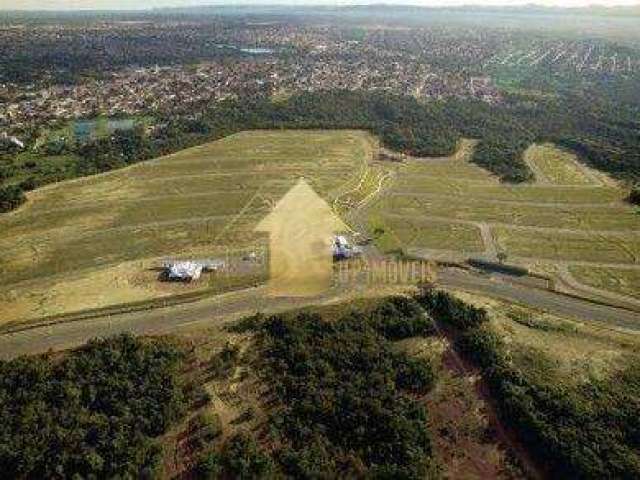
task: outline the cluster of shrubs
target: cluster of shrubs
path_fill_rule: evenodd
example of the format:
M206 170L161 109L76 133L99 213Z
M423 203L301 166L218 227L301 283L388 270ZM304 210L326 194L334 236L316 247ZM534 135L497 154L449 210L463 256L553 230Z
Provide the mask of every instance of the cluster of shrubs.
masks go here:
M221 419L218 415L209 411L206 411L194 417L191 421L189 427L189 439L190 445L194 450L198 451L207 447L218 438L222 435L223 431Z
M472 328L480 326L488 320L487 313L484 309L480 309L468 304L461 300L446 292L427 288L423 288L417 298L418 302L434 317L448 325L463 331Z
M514 183L520 183L534 180L533 172L529 168L523 160L524 153L530 144L532 139L525 137L502 137L494 134L483 138L478 144L473 156L473 162L479 165L500 177L502 181Z
M197 462L193 470L194 476L199 480L216 480L220 478L254 479L273 478L276 466L270 454L261 448L254 438L247 433L242 432L233 436L225 442L221 451L212 450L202 455Z
M380 335L389 340L399 340L404 338L429 336L435 333L435 328L432 319L424 314L424 311L418 303L402 296L391 296L380 302L366 314L367 320L367 324L374 328Z
M26 201L26 197L23 190L19 185L12 184L0 187L0 213L7 212L16 208Z
M640 206L640 184L636 185L634 185L631 189L628 198L629 203Z
M161 447L155 439L185 414L189 400L180 375L184 353L180 347L164 341L144 342L127 335L92 341L83 348L56 360L45 356L20 358L9 361L0 361L0 467L2 478L141 478L157 476L161 465Z
M209 363L209 371L213 378L219 378L227 376L232 372L239 358L240 352L239 347L235 345L227 344L223 349L212 357Z
M640 478L640 369L636 363L632 363L613 379L595 380L579 385L564 383L559 375L554 375L550 362L546 362L546 375L534 375L519 367L513 360L501 337L489 327L485 311L463 303L445 292L426 289L416 298L434 317L451 327L456 334L456 347L481 369L504 421L517 431L522 442L528 447L540 464L556 478L592 479L607 478ZM541 353L541 362L547 358Z

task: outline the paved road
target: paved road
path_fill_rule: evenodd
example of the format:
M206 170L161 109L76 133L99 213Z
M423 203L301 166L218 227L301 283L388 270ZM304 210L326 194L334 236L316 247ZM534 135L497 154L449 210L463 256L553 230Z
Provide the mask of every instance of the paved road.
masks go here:
M624 309L594 303L584 300L537 288L533 288L509 282L507 277L496 274L492 276L467 272L459 269L445 269L439 272L438 281L441 285L487 295L491 297L522 304L562 316L568 317L583 321L591 321L605 324L609 327L617 327L640 332L640 313L634 312Z
M223 324L227 322L260 312L267 313L276 313L311 304L317 305L340 301L349 296L353 296L353 292L331 291L321 297L313 298L275 298L265 296L265 287L257 287L228 293L194 302L142 311L125 313L45 326L36 326L25 330L8 333L0 333L0 359L8 359L21 355L42 353L51 350L58 351L80 346L92 338L112 335L129 332L140 335L157 335L178 332L182 329L205 328Z
M272 313L310 304L316 304L337 301L341 298L342 293L331 293L316 299L266 298L262 287L229 293L195 302L147 311L127 313L48 326L37 327L22 331L0 335L0 358L6 359L25 354L33 354L76 347L97 336L105 336L125 332L137 334L154 335L178 332L182 329L199 328L216 325L260 311ZM505 278L471 273L457 269L445 269L439 273L439 283L444 286L456 288L534 307L564 316L601 323L608 327L619 327L640 333L640 313L597 304L547 291L507 282Z

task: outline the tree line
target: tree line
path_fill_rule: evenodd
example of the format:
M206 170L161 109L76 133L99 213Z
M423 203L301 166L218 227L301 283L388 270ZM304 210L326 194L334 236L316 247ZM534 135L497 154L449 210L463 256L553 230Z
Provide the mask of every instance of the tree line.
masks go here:
M491 105L478 100L460 99L422 103L411 97L379 92L327 91L301 93L281 102L262 97L228 99L200 111L157 118L156 129L148 135L141 126L105 137L67 145L55 154L70 155L64 164L48 162L46 153L37 161L20 165L11 162L11 156L6 154L0 165L0 176L5 178L0 187L0 211L8 211L24 201L23 192L51 182L103 172L221 138L242 130L295 128L300 129L366 129L378 136L386 147L419 157L447 156L453 153L461 137L481 139L471 160L508 182L525 182L533 179L533 175L523 159L524 150L533 142L553 142L578 154L582 161L623 180L636 181L640 178L640 131L634 109L617 104L601 95L598 101L589 101L577 95L566 94L556 98L532 100L524 94L506 94L503 104ZM20 182L11 182L12 177L21 178Z
M424 289L417 299L437 320L454 330L456 348L481 369L503 421L512 427L546 473L556 478L589 479L614 478L640 478L640 369L636 358L630 358L627 366L613 377L591 380L577 385L568 383L543 352L538 352L529 359L534 363L533 368L525 369L518 365L504 340L489 326L486 311L466 304L446 292ZM541 371L544 375L534 375L531 371Z

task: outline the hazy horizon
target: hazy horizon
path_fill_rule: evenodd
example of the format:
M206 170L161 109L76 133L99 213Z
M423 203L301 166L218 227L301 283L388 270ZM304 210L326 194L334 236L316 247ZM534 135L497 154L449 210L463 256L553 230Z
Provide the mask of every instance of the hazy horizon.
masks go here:
M580 0L540 0L536 1L526 0L399 0L373 1L343 0L243 0L239 1L185 0L38 0L21 0L18 5L14 0L0 0L0 10L48 10L52 11L73 10L144 10L156 8L234 5L248 6L252 5L331 6L359 5L376 4L423 6L427 7L466 6L521 6L532 4L549 7L570 8L592 6L602 6L607 7L640 5L637 0L612 0L602 1Z

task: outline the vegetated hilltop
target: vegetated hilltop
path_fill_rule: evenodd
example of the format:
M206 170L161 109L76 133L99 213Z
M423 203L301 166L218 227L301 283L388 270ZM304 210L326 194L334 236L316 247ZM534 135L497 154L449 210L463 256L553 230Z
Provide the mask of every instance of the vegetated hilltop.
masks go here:
M0 364L0 409L7 420L0 428L3 440L0 446L0 463L11 477L38 478L60 475L149 477L166 477L176 468L192 470L197 478L260 478L286 475L296 478L319 474L332 476L374 474L422 478L432 462L425 408L418 399L433 387L436 374L428 360L412 358L392 348L391 340L433 334L432 323L410 299L398 297L376 303L372 308L329 321L313 313L246 319L241 328L256 327L257 342L250 357L255 359L248 373L263 386L251 388L257 406L245 405L242 416L226 426L221 423L224 410L215 411L220 398L215 396L213 406L201 390L200 383L220 379L227 381L236 375L240 352L229 346L199 365L185 347L158 340L137 340L128 336L92 342L86 347L58 358L21 358ZM252 422L257 415L264 415L256 430L233 427ZM172 432L161 439L179 421L184 431L176 437ZM162 442L176 442L175 450L162 447ZM179 466L173 463L174 455L184 456ZM188 419L184 416L196 408L197 414Z
M87 347L54 356L26 357L0 363L0 410L6 420L1 426L0 465L13 476L27 478L57 475L159 477L191 475L195 478L293 478L389 475L410 478L483 474L508 478L523 478L522 467L551 477L590 478L633 478L639 473L638 416L638 341L633 337L486 299L482 308L475 305L482 299L423 288L414 299L403 296L333 305L274 315L249 317L228 326L186 334L185 340L116 338L90 342ZM488 393L498 410L501 427L483 397ZM452 345L469 364L461 364ZM514 435L504 436L504 427Z
M638 342L622 334L593 331L581 324L546 318L540 313L533 313L513 307L508 310L507 318L498 322L489 318L486 310L467 304L448 293L426 289L417 299L435 319L448 329L457 349L480 369L498 409L502 421L516 432L519 439L548 476L568 478L634 478L640 475L640 416L640 370L638 366Z

